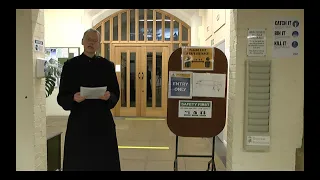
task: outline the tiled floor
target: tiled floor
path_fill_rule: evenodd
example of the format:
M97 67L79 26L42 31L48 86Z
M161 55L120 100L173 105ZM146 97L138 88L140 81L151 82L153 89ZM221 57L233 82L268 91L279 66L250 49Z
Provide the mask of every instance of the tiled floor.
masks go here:
M175 155L175 139L176 137L168 128L165 120L125 120L119 118L115 119L116 125L118 141L119 146L133 146L142 148L147 147L168 147L168 149L119 149L122 169L124 171L173 171L173 166ZM179 154L211 155L212 148L209 139L203 138L187 138L179 137ZM178 157L178 171L204 171L207 169L207 165L210 158L182 158ZM66 124L66 118L55 118L47 117L47 131L61 131L65 132ZM226 170L224 164L218 156L215 156L215 161L218 172ZM216 153L220 148L216 146Z

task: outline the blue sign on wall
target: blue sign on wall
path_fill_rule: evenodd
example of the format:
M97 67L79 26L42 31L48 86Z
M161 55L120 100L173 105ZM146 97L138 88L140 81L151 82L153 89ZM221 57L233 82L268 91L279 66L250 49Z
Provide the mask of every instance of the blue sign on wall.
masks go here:
M169 98L191 99L192 99L192 73L190 72L169 72Z

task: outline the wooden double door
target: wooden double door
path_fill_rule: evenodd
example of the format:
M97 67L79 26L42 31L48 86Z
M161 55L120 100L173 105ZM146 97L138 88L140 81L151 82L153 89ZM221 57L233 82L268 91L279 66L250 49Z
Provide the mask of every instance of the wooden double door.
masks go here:
M128 45L120 45L117 44L112 46L113 54L113 60L116 66L116 71L120 89L120 99L113 111L113 116L132 117L166 117L167 103L167 97L168 79L167 75L168 69L169 49L169 45L136 45L132 44Z

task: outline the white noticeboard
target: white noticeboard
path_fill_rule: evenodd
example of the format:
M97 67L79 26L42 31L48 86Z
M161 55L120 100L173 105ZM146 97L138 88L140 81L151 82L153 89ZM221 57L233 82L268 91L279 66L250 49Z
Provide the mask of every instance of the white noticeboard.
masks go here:
M270 136L247 136L247 145L258 146L270 146Z
M214 97L223 98L225 97L226 79L226 74L222 74L204 73L193 73L193 96L196 97Z
M256 57L266 56L266 29L248 29L247 44L247 56Z
M274 26L273 37L274 37L273 48L273 57L276 58L285 58L297 56L299 55L299 49L300 43L299 45L300 30L299 32L300 25L300 21L295 19L277 19L273 21Z
M212 101L203 101L185 100L179 100L179 104L178 117L181 118L211 118L212 116Z

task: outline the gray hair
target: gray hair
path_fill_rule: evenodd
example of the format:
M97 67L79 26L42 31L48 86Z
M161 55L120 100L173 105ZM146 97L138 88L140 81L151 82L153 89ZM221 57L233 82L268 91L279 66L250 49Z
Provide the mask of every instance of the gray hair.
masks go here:
M98 30L91 28L87 30L86 30L83 35L83 40L85 38L86 34L90 32L94 32L98 34L99 39L100 41L100 32Z

